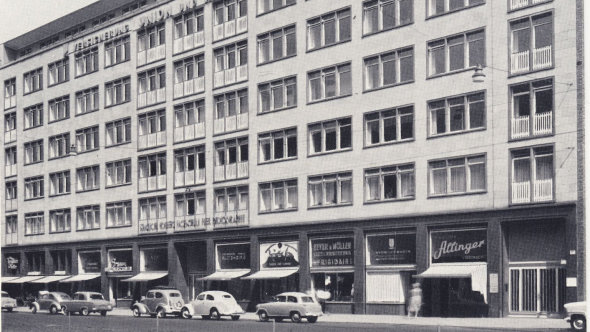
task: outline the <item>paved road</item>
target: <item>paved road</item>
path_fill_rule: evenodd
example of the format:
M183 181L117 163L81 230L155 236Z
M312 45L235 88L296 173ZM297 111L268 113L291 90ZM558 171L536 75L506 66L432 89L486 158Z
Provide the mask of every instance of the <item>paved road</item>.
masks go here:
M185 320L177 318L156 319L148 317L135 318L131 317L112 316L102 317L95 314L85 317L76 315L69 317L61 315L52 315L45 313L34 314L26 312L18 312L9 313L3 312L1 316L2 326L2 331L13 332L72 332L76 331L101 332L132 332L136 331L149 332L205 331L210 332L220 331L259 332L273 332L273 322L265 323L245 320L233 321L229 320L213 321L206 321L199 319ZM357 332L362 329L362 332L391 331L396 332L466 332L531 331L533 330L484 329L447 327L423 326L400 325L335 323L321 322L321 318L316 324L305 323L296 324L289 322L276 323L274 331L281 332L295 331L316 332L329 332L352 331ZM546 332L567 332L567 329L561 330L551 329ZM536 329L534 332L543 332Z

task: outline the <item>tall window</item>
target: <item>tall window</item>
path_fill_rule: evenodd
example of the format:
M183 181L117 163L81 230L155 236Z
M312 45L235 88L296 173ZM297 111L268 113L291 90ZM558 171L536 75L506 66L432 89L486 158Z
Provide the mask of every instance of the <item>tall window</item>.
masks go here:
M16 116L17 112L12 112L10 113L6 113L4 116L4 140L5 144L11 142L16 141L17 137L16 136L16 123L17 125Z
M105 67L114 65L130 60L130 36L125 36L106 43L105 44Z
M351 117L335 120L331 120L320 123L311 124L308 126L309 140L309 151L310 155L318 154L327 152L347 150L352 148Z
M235 83L244 81L248 79L247 65L248 61L247 46L247 40L242 41L221 47L214 50L214 88Z
M204 215L206 210L205 197L205 191L190 192L181 194L175 194L175 217L191 216L200 215Z
M205 145L200 145L174 151L175 170L174 183L175 187L192 185L205 183Z
M16 79L14 76L13 78L5 80L4 83L4 109L6 110L12 108L16 106Z
M59 121L60 120L66 119L70 117L70 103L69 94L61 97L53 99L48 101L49 115L49 122Z
M434 16L442 14L449 12L460 10L466 8L485 3L485 0L428 0L428 16Z
M70 175L70 171L61 171L49 174L50 186L50 190L49 195L51 196L58 195L69 194L71 190Z
M175 72L174 79L174 97L177 98L190 95L204 91L204 83L205 69L204 54L194 55L174 63Z
M17 173L17 150L16 146L14 146L5 149L5 177L15 176ZM25 156L25 164L26 162L27 158ZM27 145L25 145L26 149Z
M105 83L105 106L107 107L131 101L130 100L130 77L126 77Z
M474 67L478 65L485 66L485 54L484 29L451 36L437 40L428 43L429 71L428 75L432 76Z
M428 102L430 122L430 136L467 131L485 127L485 92L477 92L459 96L452 97Z
M80 153L88 152L93 150L97 150L99 147L99 125L82 129L76 130L76 144L77 152Z
M351 39L351 8L347 8L342 10L328 13L318 17L307 20L307 44L307 49L312 50L322 48L330 45L348 41Z
M258 36L258 64L262 64L273 61L279 60L279 59L291 56L296 55L296 36L295 25L291 25L286 27L259 35Z
M553 199L554 182L554 150L553 146L543 146L512 150L511 153L512 174L511 203L514 204L549 201Z
M193 101L177 105L174 106L174 142L179 142L205 137L205 106L204 99Z
M165 100L165 94L166 80L165 65L160 67L151 69L138 74L138 107L142 107L166 101Z
M415 197L415 167L413 163L406 165L397 165L387 166L365 170L365 202L371 202L404 199L410 199Z
M13 211L18 209L17 192L17 181L8 181L6 182L5 183L5 211Z
M49 159L64 157L69 155L70 151L70 133L63 133L63 134L52 136L48 138L49 144Z
M23 74L24 82L24 94L32 93L43 89L43 68L38 68Z
M165 109L141 114L138 117L138 149L158 146L166 144L166 138L165 134L166 128L166 122Z
M511 138L515 139L535 136L553 134L553 114L554 102L553 79L543 79L510 86L511 98L512 96Z
M17 244L18 242L17 235L18 237L18 220L17 215L12 215L10 216L6 216L5 235L6 235L5 240L7 245L12 244Z
M100 205L90 205L86 206L77 207L76 211L77 217L77 230L83 230L100 229Z
M43 176L24 178L25 188L25 199L33 199L40 198L44 197L44 178Z
M174 19L174 54L179 53L183 51L187 51L200 46L204 45L204 18L203 9L202 7L184 13Z
M309 207L316 207L352 204L352 172L345 172L341 173L321 175L317 176L310 176L308 179L308 187Z
M165 58L166 54L165 49L165 43L166 35L164 22L159 24L153 25L142 29L138 31L137 56L137 66L141 66L145 64L150 63Z
M259 98L259 112L261 113L280 110L285 108L297 106L297 90L296 77L289 77L266 83L258 84Z
M510 43L510 73L514 74L545 69L553 66L553 53L552 46L554 37L553 26L553 15L551 11L510 22L510 34L511 38Z
M414 80L414 64L413 47L401 49L380 54L381 55L372 56L364 59L364 79L365 91L393 85L406 82L410 82Z
M243 89L241 90L232 91L214 96L215 109L214 134L234 131L248 128L248 113L249 109L248 102L248 89Z
M165 189L166 187L166 154L164 151L163 153L141 156L138 158L139 178L138 188L140 192Z
M259 162L262 163L266 162L293 159L297 157L297 128L291 128L270 132L262 133L258 135L259 157Z
M144 198L139 200L139 220L151 220L166 219L166 196L159 196L157 197Z
M44 161L43 144L43 139L40 140L24 143L25 156L24 157L24 163L25 165ZM15 151L15 157L16 155L16 149Z
M84 90L76 92L76 115L87 113L98 110L99 106L99 90L97 86Z
M57 210L53 210L49 211L50 221L50 233L68 232L71 231L71 209L61 209Z
M363 34L367 35L409 24L413 22L413 0L372 0L363 2Z
M25 213L25 235L37 235L44 234L45 230L44 223L44 212L36 212L32 213Z
M92 190L99 189L100 183L99 165L85 167L76 169L77 181L77 192L80 192Z
M239 137L241 138L232 139L215 143L214 180L219 181L248 177L248 137Z
M309 89L308 96L308 101L310 102L328 99L352 94L351 79L351 67L350 63L348 63L335 66L329 67L314 71L308 73L308 85Z
M213 40L216 41L236 35L245 32L247 29L247 0L222 0L220 1L216 1L213 6L214 15L213 20Z
M69 79L69 58L64 58L64 59L48 64L48 86L50 86L68 81Z
M76 78L77 77L88 74L94 72L98 70L98 47L95 47L76 53L75 56Z
M122 160L105 163L106 175L106 187L122 185L131 183L131 159Z
M365 146L371 146L414 139L414 106L404 106L402 107L367 113L364 115L365 127Z
M131 201L123 201L119 202L106 203L106 209L107 227L115 227L130 226L132 222L132 205Z
M43 125L43 103L31 106L24 108L23 112L24 116L24 129L28 129L38 127Z
M263 183L259 183L259 212L271 212L291 210L297 210L298 204L297 179L286 180Z
M131 142L131 118L124 118L105 123L106 139L106 147L121 144L127 143Z
M484 192L486 189L486 176L485 155L472 156L432 161L429 162L430 190L428 195L432 196L458 194L461 193Z
M216 215L223 214L234 214L239 211L243 211L248 210L249 202L248 186L240 186L236 187L232 187L220 188L215 189L215 199L214 206Z

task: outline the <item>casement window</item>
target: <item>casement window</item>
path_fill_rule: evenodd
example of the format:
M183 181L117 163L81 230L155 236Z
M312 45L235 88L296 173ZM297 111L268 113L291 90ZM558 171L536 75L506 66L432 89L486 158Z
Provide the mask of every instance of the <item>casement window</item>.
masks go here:
M341 173L321 175L317 176L310 176L308 179L308 189L309 207L317 207L341 205L347 205L352 204L352 172L345 172Z
M191 192L180 194L175 195L175 217L181 217L187 216L204 215L206 210L206 209L205 190L201 191Z
M445 98L428 102L430 129L429 136L433 136L468 131L483 128L485 127L485 113L486 109L485 100L485 92L477 92L464 95Z
M137 44L137 66L140 66L165 58L166 54L165 49L165 43L166 35L164 22L159 24L153 25L142 29L137 32L138 39Z
M262 113L280 110L286 108L297 106L297 90L296 77L289 77L258 85L259 97L259 113Z
M12 108L16 106L16 78L14 77L15 78L8 79L4 81L4 109L6 110Z
M77 219L77 230L85 230L100 229L100 205L91 205L87 206L77 207L76 211Z
M192 101L174 106L174 143L205 137L205 106L204 99Z
M414 56L413 47L400 49L365 58L364 61L364 89L367 91L383 87L391 86L406 82L410 82L414 80Z
M40 162L42 162L44 159L43 140L32 141L24 144L25 155L24 156L24 165ZM16 149L15 154L16 156Z
M540 3L548 2L552 0L509 0L509 10L516 10L536 5Z
M545 69L553 66L553 51L552 46L554 37L553 16L553 12L547 12L540 14L531 16L510 22L510 74L516 74Z
M296 4L296 0L257 0L258 3L257 12L258 15L277 10L282 8L288 6Z
M249 207L249 199L248 186L240 186L234 187L218 188L214 190L215 199L214 206L214 210L217 216L227 213L228 214L234 214L239 211L247 211Z
M50 86L65 82L69 80L69 58L64 58L64 59L48 64L48 86Z
M157 197L144 198L139 200L139 220L151 220L166 219L167 211L166 200L166 196L159 196Z
M113 227L130 226L132 222L132 201L122 201L120 202L114 202L106 204L106 211L107 227Z
M216 181L221 181L248 177L248 137L241 137L219 142L215 142L214 179Z
M112 66L130 60L130 36L125 36L106 43L105 44L105 67Z
M131 118L124 118L105 123L106 141L105 147L131 142Z
M6 113L4 116L4 143L6 144L17 140L16 132L16 127L17 123L16 118L16 112L12 112L10 113Z
M486 189L486 160L485 155L472 156L432 161L429 162L429 177L430 185L429 196L440 196L464 193L471 193L484 192Z
M365 170L364 178L365 190L365 202L373 202L415 198L415 168L414 164L408 164L406 165L395 165L369 169Z
M175 54L193 49L204 45L204 18L203 7L185 12L174 19L174 52Z
M165 101L166 93L165 94L166 80L165 65L160 67L151 69L138 74L138 101L137 103L138 107L143 107L163 102Z
M82 129L76 130L76 143L77 153L82 153L99 149L99 125Z
M444 14L444 13L456 11L474 6L485 3L485 0L427 0L428 12L428 17Z
M50 185L50 189L49 196L68 194L71 192L70 171L59 171L61 172L50 173L49 175Z
M330 120L319 123L311 124L308 126L309 140L309 151L310 155L319 154L328 152L348 150L352 148L352 141L351 118L349 117L336 120Z
M313 50L325 47L331 45L348 41L351 39L351 8L347 8L342 10L332 12L324 14L321 16L307 20L307 50Z
M5 233L6 237L5 238L6 244L17 244L18 224L18 218L15 214L10 216L6 216Z
M60 209L58 210L53 210L49 211L50 225L50 233L54 233L67 232L71 231L71 209Z
M44 223L44 212L36 212L32 213L25 213L25 235L37 235L44 234L45 230ZM36 268L32 266L31 271L35 271L35 269ZM37 268L36 270L39 272L40 268Z
M205 145L200 145L183 149L175 150L174 153L175 172L174 177L174 183L175 187L178 187L205 183Z
M7 181L9 182L5 182L5 211L12 211L17 210L18 206L17 198L17 181Z
M98 47L94 47L89 49L79 52L75 54L75 59L76 77L88 74L93 72L98 71Z
M282 58L288 57L296 55L296 35L295 24L276 30L262 34L257 36L258 44L258 64L262 64L278 60Z
M298 204L297 179L285 180L263 183L259 183L259 212L273 212L282 211L297 210Z
M64 157L69 155L70 151L70 134L68 133L61 134L49 137L48 141L49 143L49 154L48 158L50 159Z
M351 63L341 64L342 65L333 66L310 72L308 72L308 85L309 89L308 96L308 101L311 102L333 98L341 96L352 95L351 78Z
M165 109L141 114L138 117L138 148L148 148L167 144L166 143L166 120Z
M217 41L226 38L245 32L247 29L247 0L222 0L220 1L216 1L213 5L213 41Z
M76 92L76 114L78 115L98 110L99 106L99 90L98 86Z
M15 176L17 173L17 150L16 146L14 146L5 149L5 177ZM26 144L25 147L26 149Z
M24 94L32 93L43 89L43 68L38 68L23 74L24 82Z
M23 112L24 116L24 129L28 129L38 127L43 125L43 103L31 106L24 108Z
M391 109L367 113L364 115L365 129L365 146L373 146L390 143L411 140L414 138L414 106L404 106Z
M130 77L127 77L119 79L106 83L105 84L105 106L107 107L131 101L130 100Z
M553 134L553 128L554 91L552 79L541 79L543 80L532 81L514 85L510 87L511 99L511 138L514 139Z
M363 35L367 35L391 29L397 27L409 24L413 22L413 0L372 0L363 2Z
M229 132L248 128L248 122L249 118L248 113L249 109L248 102L248 89L241 89L214 96L215 109L214 132L215 134Z
M127 159L110 162L105 163L106 177L106 187L116 186L126 184L130 184L132 175L131 170L131 159Z
M428 75L433 76L479 66L477 65L485 66L485 44L484 40L485 34L483 29L475 31L468 32L439 39L434 41L428 42L428 52L429 70Z
M246 81L248 77L247 65L248 61L247 46L247 40L239 42L221 47L214 50L214 88L239 82Z
M52 122L61 120L66 119L70 117L70 102L69 95L68 95L57 98L48 101L49 115L49 122Z
M39 176L37 177L24 178L25 190L25 200L29 199L33 199L40 198L44 197L44 176Z
M138 190L141 192L165 189L166 187L166 152L148 155L138 157L138 167L139 177Z
M261 163L284 160L293 159L297 157L297 128L291 128L270 132L262 133L258 135L259 161Z
M99 165L95 165L93 166L79 168L76 170L77 184L77 192L82 192L92 190L99 189L100 185L100 180Z
M175 74L174 75L174 98L178 98L202 92L204 91L204 83L205 69L204 54L194 55L174 63Z
M542 146L511 150L511 204L542 202L553 200L553 192L555 184L554 165L554 150L553 146Z

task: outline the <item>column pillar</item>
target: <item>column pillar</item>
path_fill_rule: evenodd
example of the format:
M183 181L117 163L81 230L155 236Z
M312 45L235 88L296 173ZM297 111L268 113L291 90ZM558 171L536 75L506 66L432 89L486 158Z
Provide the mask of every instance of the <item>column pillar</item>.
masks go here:
M354 228L354 290L353 299L354 303L353 310L353 314L365 314L365 268L364 270L365 263L364 250L365 246L364 231L360 228Z
M503 310L503 283L504 279L503 272L503 247L501 223L498 219L492 219L488 222L487 235L487 274L486 278L488 279L488 317L501 317ZM489 276L494 273L497 277L497 284L493 285L489 284ZM497 293L491 293L490 291L490 286L497 287Z
M44 267L42 271L41 270L41 274L46 275L54 275L53 258L50 251L48 248L44 249L44 257L45 255L44 263Z
M168 280L169 286L178 289L181 293L186 301L188 301L189 288L185 276L184 270L181 261L181 257L185 257L182 253L182 249L178 251L177 245L174 240L169 240L167 248L168 260Z
M109 281L106 273L106 269L108 266L108 253L105 245L101 245L100 249L101 255L101 292L105 298L113 303L114 303L111 294L109 286Z
M299 245L298 249L299 268L299 291L306 293L311 290L311 276L310 272L309 249L309 241L308 237L307 232L303 231L299 233Z

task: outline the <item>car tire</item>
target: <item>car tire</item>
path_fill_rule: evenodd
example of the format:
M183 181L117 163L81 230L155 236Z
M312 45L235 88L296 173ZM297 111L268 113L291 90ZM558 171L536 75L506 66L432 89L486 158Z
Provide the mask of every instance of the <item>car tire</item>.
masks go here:
M576 331L585 331L586 329L586 319L582 316L575 316L571 318L570 324L572 329Z
M89 311L88 308L82 308L80 311L80 315L83 316L87 316L89 315Z
M166 313L164 309L164 308L159 307L161 308L159 308L157 309L156 314L156 318L160 318L161 319L166 318Z
M269 319L269 317L266 311L261 311L258 313L259 319L262 322L267 322Z
M207 320L211 317L207 315L203 315L201 316L203 320Z
M295 311L290 314L291 321L294 323L300 323L301 321L301 316L299 312L298 312Z
M53 306L50 306L49 310L50 314L54 315L57 314L58 311L56 306L55 305L51 305Z
M132 310L133 314L134 315L132 316L137 318L141 316L141 313L138 307L134 307Z
M100 312L101 316L105 317L103 316L107 316L107 311L102 311Z
M33 314L36 314L37 312L37 307L36 306L32 306L32 308L31 309Z
M185 319L191 319L192 317L188 308L183 308L181 312L181 317Z
M308 318L307 316L307 320L309 323L313 323L317 322L318 317L316 316L309 316Z
M67 306L63 305L61 308L62 313L67 316L68 315L68 311Z
M13 308L7 308L8 313L9 312L12 312L13 310Z
M239 320L240 316L238 315L232 315L231 318L234 322L235 321Z
M220 315L217 309L216 308L212 308L209 315L212 320L220 320Z

